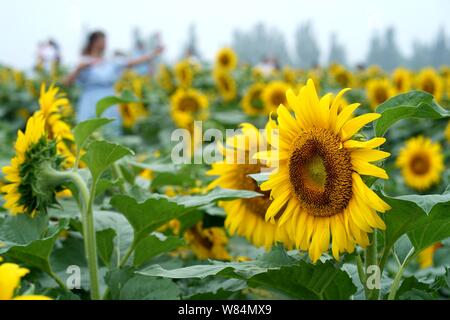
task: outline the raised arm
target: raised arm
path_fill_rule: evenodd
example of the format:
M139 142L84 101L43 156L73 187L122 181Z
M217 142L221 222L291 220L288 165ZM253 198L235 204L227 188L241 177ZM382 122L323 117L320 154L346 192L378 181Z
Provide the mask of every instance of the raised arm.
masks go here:
M150 54L143 55L134 59L128 61L126 65L127 69L128 68L134 67L141 64L150 62L151 61L160 55L164 50L164 48L162 47L158 47Z

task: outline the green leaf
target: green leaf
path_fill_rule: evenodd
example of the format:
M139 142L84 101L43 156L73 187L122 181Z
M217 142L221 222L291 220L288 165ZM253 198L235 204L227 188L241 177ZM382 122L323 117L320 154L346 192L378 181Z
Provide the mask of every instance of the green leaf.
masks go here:
M75 139L75 143L79 150L83 148L86 141L95 131L104 126L114 121L114 119L98 118L94 118L96 119L91 119L80 123L73 129Z
M431 300L435 299L435 291L430 285L420 282L414 277L411 277L404 279L398 291L397 292L396 299L403 300Z
M50 274L52 270L50 262L50 256L53 250L55 242L59 235L62 230L68 225L68 221L65 220L60 222L58 226L54 228L52 233L48 236L44 238L37 240L25 245L17 245L10 248L8 252L8 255L28 265L39 269L45 272Z
M115 230L111 229L104 229L106 230L98 231L96 234L97 238L97 242L98 254L103 263L107 266L110 266L111 260L112 255L114 250L114 238L116 237L116 233Z
M118 160L128 155L132 155L135 153L127 148L120 145L111 143L106 141L96 141L89 145L89 148L87 152L81 159L86 163L88 167L91 172L94 181L98 179L108 167Z
M242 262L222 262L214 261L213 264L205 265L197 265L171 270L167 270L158 265L151 266L137 273L144 275L169 278L174 279L187 279L194 278L203 279L210 276L220 275L221 276L236 278L249 278L257 274L266 272L271 269L277 269L281 267L295 264L297 260L291 257L281 248L277 246L275 246L272 251L262 256L258 259L254 261Z
M392 98L379 106L376 111L382 115L380 119L376 121L375 128L376 136L383 136L392 125L403 119L417 118L424 119L440 119L450 117L450 112L441 107L433 101L433 96L427 93L419 91L413 91Z
M134 264L136 268L147 262L152 258L163 253L171 251L176 249L184 245L184 241L177 237L167 237L162 234L154 234L142 240L137 246L135 251L134 260Z
M120 300L178 300L180 296L180 291L173 281L166 279L161 279L139 275L136 275L126 282L120 292Z
M0 225L0 241L3 245L0 248L0 254L6 252L11 246L20 245L27 245L34 241L42 239L48 229L48 217L44 215L39 215L34 218L24 214L23 215L11 216L7 216Z
M135 97L131 91L125 90L122 94L121 96L112 96L106 97L97 102L96 109L96 116L99 117L108 109L113 106L119 104L138 102L140 102L140 100Z
M249 287L263 288L275 291L289 297L296 299L317 300L347 300L355 293L357 289L347 273L334 266L332 262L328 261L324 263L320 262L314 265L301 261L295 266L282 267L278 270L271 270L254 276L248 280Z
M124 215L134 229L136 243L149 234L171 220L179 217L186 213L188 209L178 204L163 198L159 199L149 199L142 203L138 203L134 198L123 195L113 196L111 200L111 205Z
M180 196L173 199L179 204L188 207L197 207L207 205L216 201L220 200L222 201L227 200L240 199L238 198L246 199L264 196L261 194L256 192L244 190L238 190L224 189L218 188L209 193L205 195L195 196Z

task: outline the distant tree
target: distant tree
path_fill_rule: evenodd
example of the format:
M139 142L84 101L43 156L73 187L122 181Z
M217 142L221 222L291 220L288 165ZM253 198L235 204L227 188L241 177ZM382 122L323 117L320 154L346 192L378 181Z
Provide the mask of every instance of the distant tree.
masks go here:
M183 48L181 54L181 58L185 58L189 56L191 57L195 57L199 59L201 58L201 54L198 48L198 40L196 28L195 24L191 24L188 28L188 33L187 40L182 48Z
M450 64L450 48L447 42L447 36L445 31L442 27L438 32L436 37L435 42L431 49L431 65L437 68L441 66L446 64Z
M347 65L347 58L346 51L343 45L338 42L337 34L333 33L330 38L331 47L330 50L328 61L329 64L337 63L343 65Z
M371 37L368 54L366 61L366 65L380 65L382 62L382 54L383 56L381 41L379 36L375 31Z
M382 51L383 49L382 61L381 65L386 71L391 71L403 63L404 59L400 51L396 42L395 33L395 28L391 27L386 30Z
M295 36L295 40L296 62L297 66L304 68L311 68L319 64L320 58L320 50L315 37L311 23L307 22L298 27Z
M291 61L283 33L275 28L269 28L262 23L259 23L250 30L248 32L240 30L236 30L233 34L232 46L242 62L254 65L259 63L267 58L275 59L281 65L291 64Z

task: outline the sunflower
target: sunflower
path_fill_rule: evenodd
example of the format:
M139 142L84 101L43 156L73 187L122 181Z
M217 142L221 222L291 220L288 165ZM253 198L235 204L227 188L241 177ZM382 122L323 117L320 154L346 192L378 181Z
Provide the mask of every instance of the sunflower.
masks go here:
M352 73L349 71L344 67L340 65L335 65L330 71L334 81L339 87L344 88L350 87L353 85L354 79Z
M295 112L294 117L283 104L278 109L278 139L271 139L270 143L275 151L257 153L257 158L270 161L276 159L270 166L275 169L267 181L260 186L262 191L271 191L272 202L266 213L266 220L273 220L281 215L280 224L287 223L291 225L291 238L301 250L308 250L312 261L316 262L324 252L328 251L331 237L333 255L337 260L342 252L353 252L356 244L364 247L369 245L368 233L374 232L374 228L385 229L385 224L376 212L385 212L391 208L363 182L361 175L387 179L387 172L371 163L384 159L391 154L375 149L385 142L385 138L376 138L366 141L352 139L365 125L379 118L379 114L371 113L352 118L352 114L360 104L351 104L338 113L341 96L348 90L343 90L333 100L329 94L319 99L313 81L310 79L297 97L291 89L287 93L287 98L290 108Z
M63 166L66 168L71 168L75 162L75 150L74 137L69 124L63 120L62 112L67 112L67 108L71 108L70 103L63 93L60 93L58 88L52 85L47 89L44 83L41 87L39 102L40 109L38 113L40 113L45 121L45 129L48 139L57 141L57 153L64 157L65 161Z
M226 71L231 71L235 69L237 65L238 61L238 58L235 52L230 48L223 48L217 53L215 65L216 65L216 68Z
M133 128L136 123L140 120L145 118L149 116L149 113L144 103L140 102L132 102L130 103L121 104L119 110L122 117L122 123L124 128L129 129ZM137 76L129 81L129 84L123 87L129 90L139 99L143 99L144 95L144 86L146 81L144 77Z
M159 86L165 90L165 91L171 93L174 89L173 76L169 68L165 65L161 65L156 76L156 80Z
M259 173L269 168L260 161L252 160L258 146L262 146L267 145L265 134L261 134L253 125L246 123L241 125L242 129L242 134L236 136L227 141L227 145L232 152L228 151L224 148L220 148L222 155L236 154L240 149L245 152L245 162L241 164L236 163L236 161L224 161L213 164L211 170L206 174L219 177L211 183L209 187L213 188L217 186L228 189L253 191L263 194L263 196L249 199L239 199L220 203L227 215L225 225L231 234L235 234L245 237L256 246L268 249L277 241L283 242L289 246L289 242L287 234L284 229L279 229L277 224L266 221L265 216L267 209L271 203L269 192L262 192L256 182L248 175Z
M296 71L295 70L291 68L286 66L287 67L284 67L282 71L283 79L285 82L290 84L293 85L295 84L297 77Z
M383 103L395 95L395 89L392 85L389 80L385 79L373 79L368 81L367 86L367 93L370 104L373 110L379 105Z
M275 111L278 107L278 106L282 104L286 105L287 100L286 99L286 91L291 87L286 82L280 81L272 81L266 86L262 94L262 98L264 103L265 111L268 114Z
M189 61L188 60L184 60L179 62L175 65L174 73L175 71L175 76L179 86L184 88L188 88L191 86L193 79L194 75L192 67Z
M421 269L426 269L432 267L434 262L434 254L438 249L442 247L442 243L438 243L436 244L431 246L427 248L420 253L418 257L418 261Z
M203 223L201 221L185 232L184 237L186 241L198 259L203 260L209 259L224 260L230 260L230 256L226 248L228 241L225 231L221 228L217 227L207 228L203 228Z
M421 71L418 75L416 80L416 84L419 89L423 91L427 92L433 95L436 101L441 101L443 94L443 80L433 68L426 68Z
M450 142L450 121L449 121L445 131L445 136L449 144Z
M45 166L49 166L53 168L60 168L63 159L57 155L56 142L53 140L48 140L45 130L45 121L41 113L37 112L27 122L25 133L18 131L18 137L15 146L16 155L11 161L11 165L2 168L6 180L10 183L1 188L1 191L5 193L4 197L6 201L4 207L10 211L14 215L24 213L34 215L36 211L46 211L48 207L55 203L55 192L60 190L57 188L51 192L47 192L51 182L39 177L40 172Z
M432 186L440 181L442 172L444 171L444 159L441 148L440 143L433 143L431 139L420 136L408 140L405 145L400 151L399 155L396 162L397 167L401 168L402 175L407 185L412 188L422 191L429 189Z
M411 73L408 69L404 68L398 68L393 72L392 76L392 80L396 89L397 93L404 93L411 90L412 84L412 77Z
M245 95L242 100L241 105L242 103L243 110L246 114L251 116L266 115L267 113L262 100L262 93L265 87L264 83L253 83L248 89Z
M215 69L214 72L214 79L218 90L220 94L225 102L229 102L235 99L237 95L237 88L236 83L231 74L227 72L220 69Z
M190 129L194 121L199 120L204 120L207 118L208 98L200 92L194 89L178 89L171 98L171 114L173 119L178 127Z
M0 266L0 300L52 300L45 296L33 295L15 296L15 292L20 285L20 280L30 272L28 269L20 267L19 265L12 263L2 263ZM2 258L0 256L0 263L2 262Z

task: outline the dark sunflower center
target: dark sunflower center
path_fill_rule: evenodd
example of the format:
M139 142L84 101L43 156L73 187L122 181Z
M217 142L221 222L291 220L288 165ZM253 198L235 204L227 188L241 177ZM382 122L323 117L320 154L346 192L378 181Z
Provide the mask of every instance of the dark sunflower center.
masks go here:
M436 89L436 87L434 81L431 79L426 79L423 86L423 90L431 94L434 94Z
M296 195L309 214L321 217L332 216L342 212L348 205L352 197L352 168L350 154L341 145L339 138L329 131L324 129L318 129L314 128L307 132L301 134L293 143L292 148L292 152L289 163L289 170L290 182Z
M375 91L375 96L376 100L378 103L382 103L386 101L388 99L388 95L386 89L382 87L377 87Z
M224 54L222 56L221 54L219 61L220 59L220 64L225 67L229 67L228 66L230 63L230 59L228 55Z
M431 166L430 159L425 155L421 154L417 154L411 159L410 163L410 167L412 171L413 172L417 175L424 175L429 172Z
M286 100L284 91L277 90L273 92L271 96L271 101L273 105L277 107L281 104L285 104L285 100Z
M349 82L349 78L345 72L341 72L336 75L336 82L339 84L344 87L347 87Z
M263 107L261 99L261 96L262 90L254 90L256 91L252 92L250 99L252 107L255 109L260 109Z
M198 101L195 99L191 97L183 97L185 98L181 99L179 106L180 111L187 112L195 112L198 110L199 106Z

